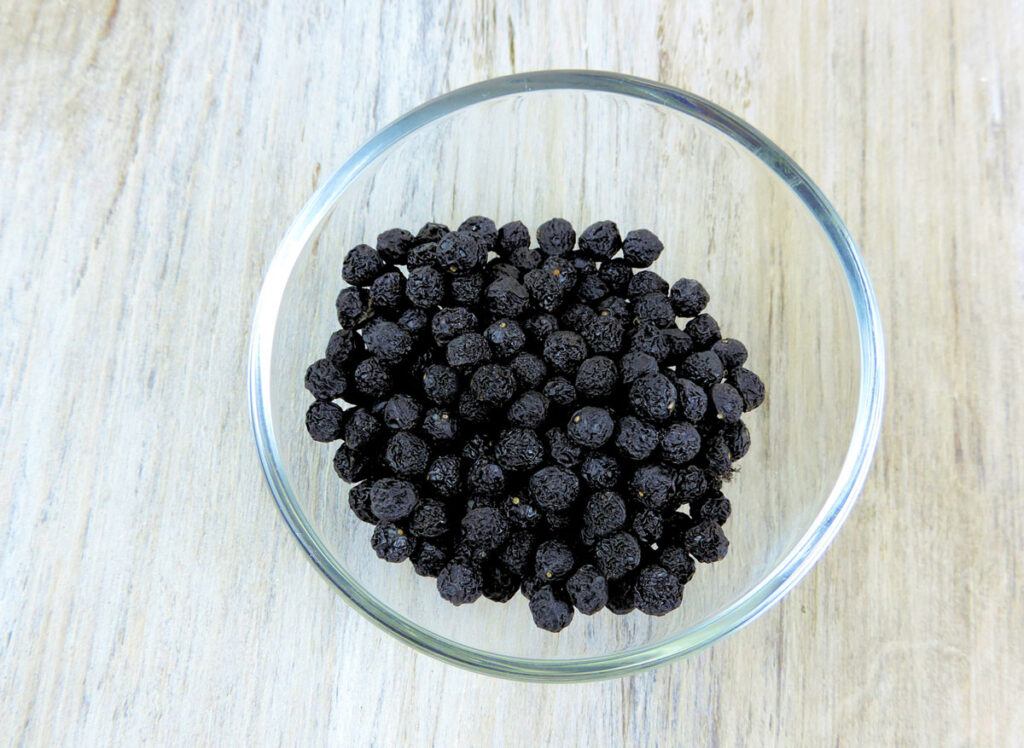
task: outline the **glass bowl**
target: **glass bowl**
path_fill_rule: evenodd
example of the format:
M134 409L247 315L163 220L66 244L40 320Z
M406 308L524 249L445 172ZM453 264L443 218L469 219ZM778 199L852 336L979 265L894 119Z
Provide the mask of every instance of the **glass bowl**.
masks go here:
M757 130L707 100L661 84L607 72L551 71L509 76L462 88L412 110L371 138L314 193L289 227L268 269L253 322L247 386L257 447L270 488L289 526L316 566L350 603L384 629L422 652L476 671L525 680L574 681L626 675L688 655L735 631L777 603L808 571L836 535L862 487L879 434L884 388L884 348L877 304L859 253L834 209L798 166ZM723 562L698 568L678 611L663 617L581 614L559 635L536 629L521 594L504 606L486 600L456 608L438 597L433 579L417 577L409 564L383 564L368 545L372 528L358 520L347 507L347 489L331 468L334 445L315 444L304 431L304 413L311 399L303 386L304 370L319 356L337 323L334 308L345 251L395 225L415 231L428 220L455 226L475 213L503 222L520 219L532 230L549 217L565 217L579 230L599 219L612 219L623 229L650 228L667 246L654 269L668 279L698 277L711 292L710 310L728 335L744 340L751 353L749 365L767 382L768 401L746 418L754 445L726 490L735 510L726 528L732 547Z

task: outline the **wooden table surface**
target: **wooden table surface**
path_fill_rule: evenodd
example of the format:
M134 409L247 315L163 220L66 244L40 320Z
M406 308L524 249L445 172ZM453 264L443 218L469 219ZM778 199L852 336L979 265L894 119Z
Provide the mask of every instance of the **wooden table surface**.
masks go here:
M1024 576L1024 347L1024 7L1020 2L710 3L460 3L228 3L7 2L0 15L0 643L0 742L48 745L171 743L411 745L1011 744L1024 735ZM383 634L346 605L313 569L276 510L264 483L250 433L243 383L248 329L261 278L280 235L311 189L369 135L416 103L464 84L509 72L556 67L611 69L660 80L707 96L755 124L794 156L833 201L862 248L887 325L888 403L882 442L863 496L832 549L786 600L744 631L689 660L628 679L575 686L529 686L472 675L417 654Z

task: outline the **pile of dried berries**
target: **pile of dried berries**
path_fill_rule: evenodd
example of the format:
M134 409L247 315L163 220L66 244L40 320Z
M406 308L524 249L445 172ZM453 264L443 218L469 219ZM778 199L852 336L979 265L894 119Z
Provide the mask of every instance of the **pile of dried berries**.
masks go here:
M710 297L698 281L684 278L672 285L648 268L662 252L662 242L648 230L631 231L624 239L610 220L593 224L577 236L570 223L557 217L539 226L534 249L526 226L516 221L497 228L491 219L473 216L455 230L430 222L415 235L396 228L379 235L376 248L360 244L346 254L336 309L341 328L330 337L325 356L308 367L305 385L316 399L306 414L307 430L316 441L344 440L333 460L338 475L350 484L349 506L360 519L375 526L370 543L379 557L392 563L410 559L418 574L435 577L440 595L457 606L484 597L503 603L522 591L538 627L557 632L570 623L576 610L589 616L604 607L619 615L635 610L660 616L678 607L696 562L711 563L725 557L729 543L722 529L732 509L721 488L751 444L741 416L764 402L764 383L744 365L748 352L739 340L722 338L717 321L703 311Z

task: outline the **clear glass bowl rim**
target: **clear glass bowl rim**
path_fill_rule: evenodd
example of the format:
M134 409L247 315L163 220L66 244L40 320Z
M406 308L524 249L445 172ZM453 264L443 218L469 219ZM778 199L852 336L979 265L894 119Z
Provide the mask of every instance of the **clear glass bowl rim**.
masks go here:
M345 599L376 624L409 645L443 661L482 673L519 680L557 682L574 682L626 676L667 663L696 652L737 631L780 601L810 570L835 537L862 490L879 437L884 399L885 357L881 319L872 285L851 235L828 200L791 158L752 126L708 100L664 84L612 72L569 70L551 70L509 75L466 86L422 104L380 130L313 193L285 233L269 265L255 308L248 362L248 397L256 444L266 479L283 517L315 565ZM827 234L846 275L855 310L860 350L860 384L856 416L849 447L837 480L821 510L794 548L749 592L700 626L665 640L621 652L578 659L529 659L497 654L459 644L423 628L384 605L339 566L306 517L290 485L278 451L271 415L270 373L276 320L290 273L303 249L327 220L339 197L357 175L397 142L423 126L463 108L501 97L551 90L593 91L632 97L663 106L712 126L755 155L796 193Z

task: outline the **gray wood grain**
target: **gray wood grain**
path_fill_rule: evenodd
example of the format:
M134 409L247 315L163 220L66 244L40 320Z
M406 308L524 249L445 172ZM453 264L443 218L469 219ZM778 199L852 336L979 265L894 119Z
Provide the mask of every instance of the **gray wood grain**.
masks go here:
M121 4L5 3L0 26L0 661L0 735L23 744L210 743L517 745L625 744L1009 744L1024 731L1024 657L1020 632L1024 477L1024 397L1019 386L1024 324L1024 165L1023 8L1012 0L983 3L618 4L356 3ZM381 633L342 602L315 572L285 527L265 488L251 439L244 393L244 359L251 313L263 271L282 232L311 189L372 132L419 102L460 85L509 72L553 67L614 68L702 93L755 124L795 157L831 198L863 249L886 319L890 359L889 404L882 446L863 497L829 554L783 604L738 635L685 662L625 680L569 687L513 684L464 673L417 654Z

